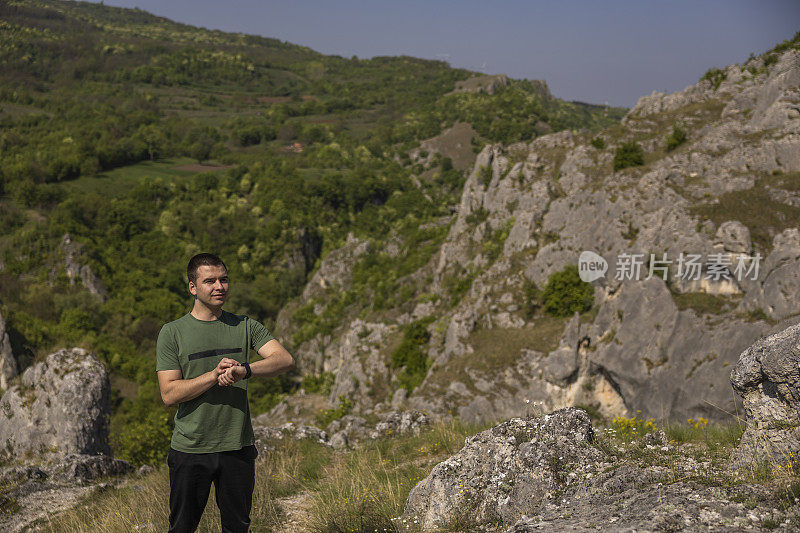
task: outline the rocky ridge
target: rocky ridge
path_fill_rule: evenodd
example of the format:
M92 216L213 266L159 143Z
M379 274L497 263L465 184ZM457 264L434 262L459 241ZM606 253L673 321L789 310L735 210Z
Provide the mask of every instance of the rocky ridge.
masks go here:
M793 192L800 168L800 92L800 55L796 49L780 53L770 65L760 56L722 70L717 82L708 78L672 95L657 93L641 98L620 124L596 134L566 131L509 146L489 145L478 154L442 247L425 266L408 278L408 284L425 287L424 299L413 298L388 314L357 316L346 312L334 334L304 342L295 351L314 354L304 372L330 371L337 377L328 401L345 394L363 414L387 404L395 387L388 356L405 324L431 316L427 351L432 364L425 381L398 404L438 415L456 414L473 421L521 416L535 403L547 411L582 403L608 417L639 412L644 417L725 419L738 405L727 386L728 374L742 351L760 337L793 325L800 310L800 217ZM609 263L608 275L594 282L594 311L560 320L546 320L526 314L525 286L544 287L550 275L574 264L583 250L593 250ZM674 263L666 280L656 275L647 280L647 262L640 280L615 278L616 259L626 253L649 258L651 253L676 261L681 254L697 254L704 265L698 280L679 279ZM615 171L612 167L616 147L635 140L644 148L645 164ZM348 271L350 259L331 253L322 260L320 269ZM666 139L675 124L684 127L688 141L673 150L667 150ZM707 275L712 256L728 263L728 280ZM455 280L471 281L460 300L449 289ZM278 319L289 335L293 330L290 305ZM738 260L751 271L741 279L731 279ZM335 291L315 295L320 312ZM737 203L743 192L753 196L748 209ZM770 212L784 213L765 222L757 217ZM755 254L760 254L757 271L753 266ZM346 277L337 291L349 286Z

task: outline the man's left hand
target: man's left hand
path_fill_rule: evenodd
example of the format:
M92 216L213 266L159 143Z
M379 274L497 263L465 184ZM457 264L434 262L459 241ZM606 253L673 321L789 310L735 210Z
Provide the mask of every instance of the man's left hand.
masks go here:
M228 386L233 384L244 378L246 374L246 368L242 365L230 366L224 373L219 375L218 380L218 385L223 386Z

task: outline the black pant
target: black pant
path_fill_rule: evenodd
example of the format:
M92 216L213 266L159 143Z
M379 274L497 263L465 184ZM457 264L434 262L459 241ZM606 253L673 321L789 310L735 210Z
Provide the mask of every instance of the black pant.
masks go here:
M212 481L215 486L216 502L220 512L223 533L245 533L249 531L252 496L254 487L255 459L258 454L254 446L248 446L239 450L213 453L187 453L170 449L167 460L170 478L170 500L169 533L191 533L196 530L207 502Z

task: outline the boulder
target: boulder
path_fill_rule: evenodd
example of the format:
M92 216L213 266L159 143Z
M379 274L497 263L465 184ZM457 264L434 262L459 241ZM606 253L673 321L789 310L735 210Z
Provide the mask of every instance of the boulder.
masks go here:
M18 383L11 385L0 400L0 442L4 443L0 452L6 459L20 460L28 456L51 456L62 457L68 454L110 454L108 441L109 393L109 380L104 366L94 355L80 348L60 350L47 356L45 360L26 369Z
M735 391L741 396L745 413L746 428L734 458L734 467L741 469L755 468L761 462L784 467L789 464L796 464L800 458L800 323L760 340L742 352L738 362L731 373L731 382Z
M370 434L370 438L375 439L382 437L412 434L419 434L422 428L430 423L429 417L425 413L415 410L410 410L401 412L391 412L385 416L383 420L377 424L375 428Z
M51 478L63 481L84 483L95 479L131 473L135 468L126 461L114 458L108 455L71 454L64 457L51 471Z
M452 457L434 467L430 474L411 490L402 519L409 523L416 521L422 529L430 529L454 522L478 524L504 522L513 522L526 513L533 513L543 502L578 484L602 462L603 454L590 444L595 436L588 416L585 411L574 408L566 408L538 418L515 418L466 439L464 448Z

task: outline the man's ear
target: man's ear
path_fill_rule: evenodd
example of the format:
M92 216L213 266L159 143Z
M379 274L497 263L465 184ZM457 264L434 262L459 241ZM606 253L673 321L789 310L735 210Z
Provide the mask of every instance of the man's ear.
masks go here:
M190 281L188 283L188 289L191 295L196 296L197 293L196 284Z

